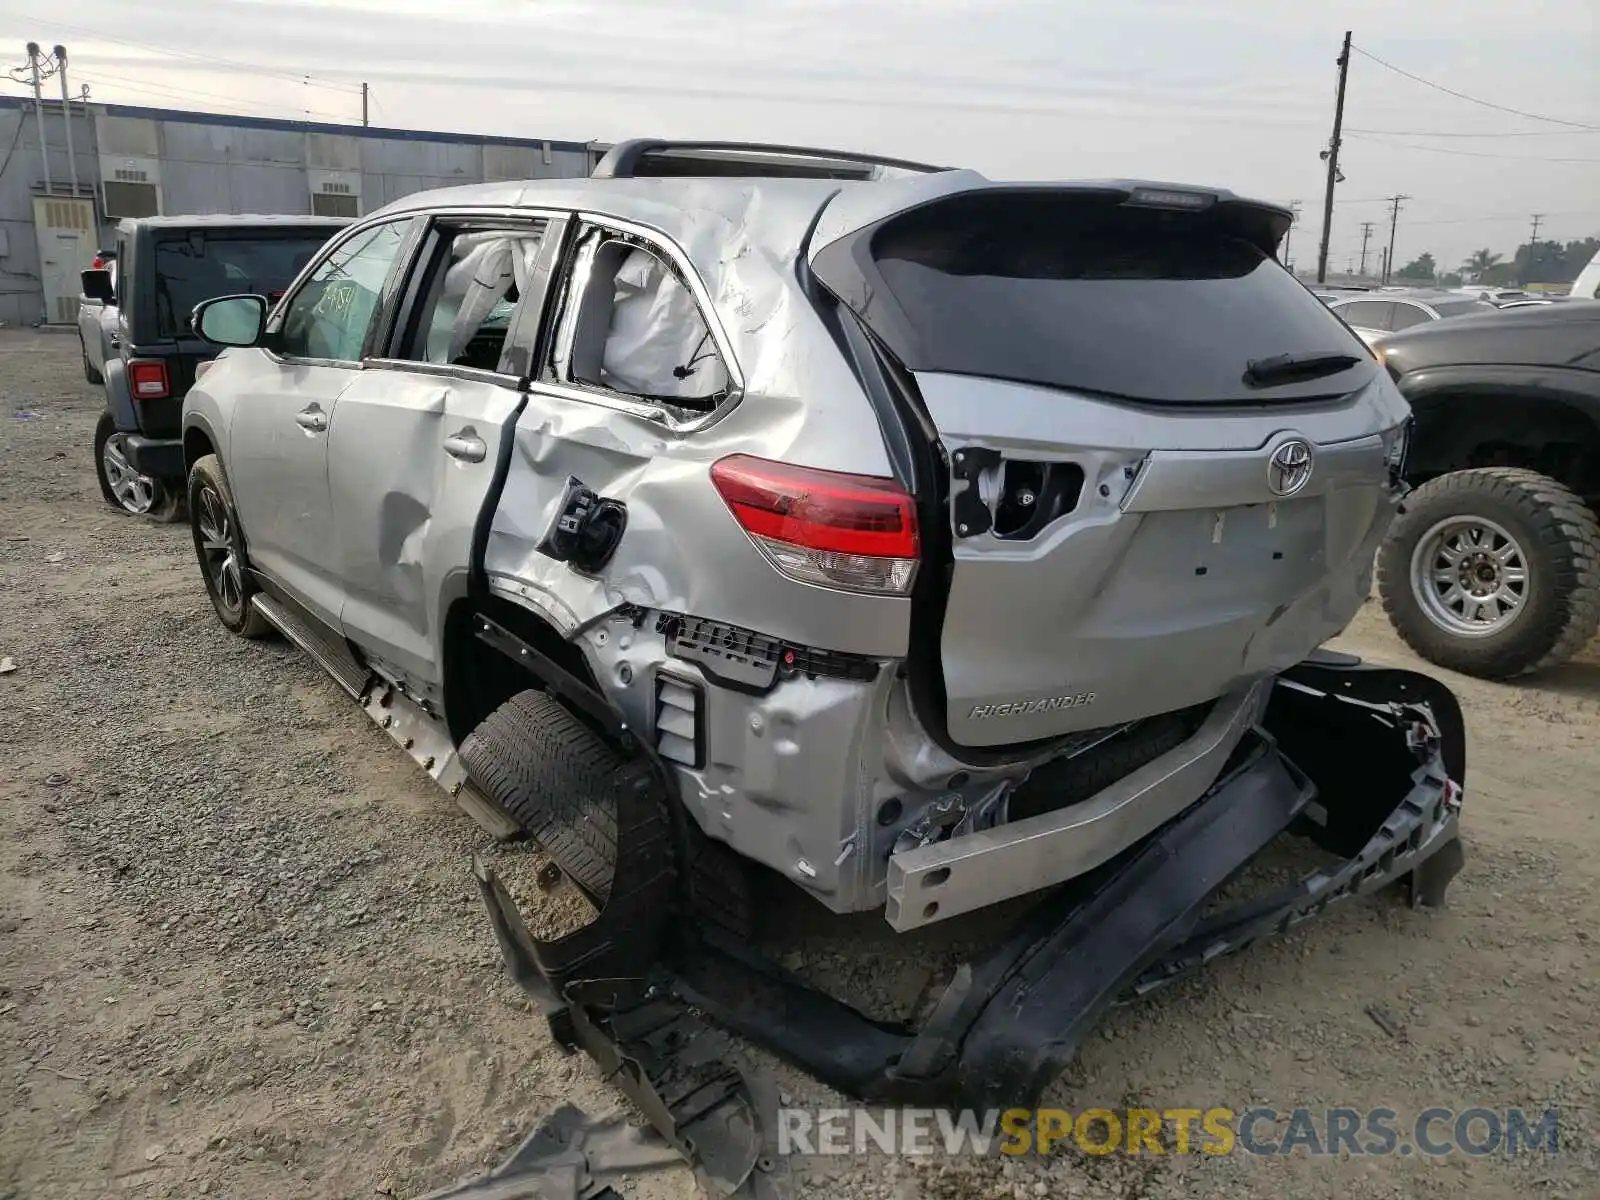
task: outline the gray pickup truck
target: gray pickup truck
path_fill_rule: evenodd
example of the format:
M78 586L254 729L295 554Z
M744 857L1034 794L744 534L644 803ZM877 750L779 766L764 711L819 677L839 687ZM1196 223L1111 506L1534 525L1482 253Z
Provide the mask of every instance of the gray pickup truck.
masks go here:
M111 300L80 293L77 321L85 379L90 384L103 385L105 363L116 347L116 327L118 311L115 301L116 263L114 251L102 249L95 257L91 269L97 272L103 270L110 279Z
M107 407L95 430L94 461L103 496L112 507L128 513L173 520L182 510L184 467L178 433L183 397L196 378L198 364L215 357L216 348L190 332L188 316L197 303L217 295L246 292L277 296L344 221L301 216L206 215L161 217L122 221L103 266L84 271L78 322L86 380L104 387Z

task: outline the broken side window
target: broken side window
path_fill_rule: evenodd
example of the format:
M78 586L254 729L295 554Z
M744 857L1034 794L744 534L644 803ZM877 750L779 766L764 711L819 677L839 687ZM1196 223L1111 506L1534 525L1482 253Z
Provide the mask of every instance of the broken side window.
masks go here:
M458 231L451 235L446 252L435 261L433 278L425 285L424 300L414 334L399 357L417 361L500 372L508 337L520 297L527 293L539 251L542 229L528 226L511 229L475 229Z
M661 403L683 418L712 411L729 391L730 376L706 320L689 288L665 258L628 239L598 235L584 251L574 277L569 304L574 305L570 356L565 381Z

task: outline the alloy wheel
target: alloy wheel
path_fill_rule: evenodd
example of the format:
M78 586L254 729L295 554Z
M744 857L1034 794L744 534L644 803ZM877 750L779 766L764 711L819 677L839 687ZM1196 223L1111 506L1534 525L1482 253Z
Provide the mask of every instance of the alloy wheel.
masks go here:
M119 505L126 511L133 514L146 514L153 508L159 496L159 484L153 479L138 472L126 456L126 434L116 433L106 439L101 452L102 467L108 484Z
M1505 527L1484 517L1467 516L1446 518L1432 526L1417 543L1411 559L1411 583L1416 600L1429 619L1446 632L1463 637L1486 637L1502 632L1526 610L1532 584L1527 557L1519 543Z
M243 579L238 557L235 551L232 524L227 504L213 487L207 486L200 493L196 519L202 562L208 578L220 602L231 612L240 612L243 604Z

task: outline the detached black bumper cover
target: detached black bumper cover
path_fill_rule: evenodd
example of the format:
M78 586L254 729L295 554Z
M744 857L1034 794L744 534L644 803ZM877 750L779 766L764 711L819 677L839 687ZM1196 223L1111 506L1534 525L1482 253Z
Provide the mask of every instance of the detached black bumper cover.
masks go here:
M1280 676L1262 726L1246 738L1213 788L1179 817L1104 867L1044 896L1002 946L960 968L921 1029L874 1021L739 946L703 934L661 938L660 903L631 888L609 904L595 923L554 944L533 940L503 888L478 864L483 893L511 973L541 1004L559 1041L588 1051L651 1116L657 1127L722 1195L758 1195L773 1181L759 1082L724 1056L732 1047L705 1019L772 1051L845 1093L870 1101L986 1108L1032 1105L1110 1006L1135 1000L1224 954L1304 921L1337 901L1403 881L1414 904L1438 904L1460 864L1459 813L1465 770L1464 729L1455 697L1433 679L1325 654ZM1307 875L1292 887L1212 913L1217 893L1282 832L1303 833L1341 861Z

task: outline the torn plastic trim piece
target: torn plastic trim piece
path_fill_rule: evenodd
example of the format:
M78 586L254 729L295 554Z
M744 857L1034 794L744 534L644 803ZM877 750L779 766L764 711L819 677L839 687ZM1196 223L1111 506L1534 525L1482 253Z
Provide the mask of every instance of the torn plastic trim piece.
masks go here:
M473 618L475 636L523 666L545 687L595 722L625 752L632 753L641 744L620 712L600 693L570 673L538 649L498 623L486 617L476 614Z
M733 1200L779 1200L785 1193L786 1175L775 1151L774 1097L751 1073L733 1064L729 1040L674 999L663 981L629 973L625 979L608 978L609 970L626 967L622 961L601 962L597 979L560 981L548 965L561 942L571 947L565 956L572 964L597 962L616 944L600 929L616 901L605 905L598 920L554 943L532 937L507 891L486 864L474 858L473 870L510 975L540 1007L557 1042L569 1049L582 1049L643 1113L675 1153L692 1168L708 1196ZM671 909L664 901L657 910L664 917Z
M1138 997L1221 955L1322 912L1330 903L1408 877L1415 898L1436 904L1460 862L1459 809L1465 757L1460 709L1446 687L1424 676L1326 660L1299 666L1279 679L1284 738L1256 731L1206 796L1134 848L1040 902L993 953L961 967L922 1029L875 1021L713 933L684 940L663 967L649 1001L693 1009L849 1094L866 1100L967 1106L1028 1105L1073 1055L1097 1019L1113 1004ZM1362 839L1341 867L1267 903L1247 903L1216 917L1202 915L1217 893L1275 837L1294 824L1331 849L1360 828ZM1324 777L1301 769L1288 744L1319 748ZM1406 764L1392 779L1382 771L1398 762Z
M622 1113L593 1118L572 1104L562 1104L528 1135L504 1162L487 1173L427 1194L422 1200L625 1200L613 1186L632 1177L681 1165L679 1153L648 1131L631 1125Z

